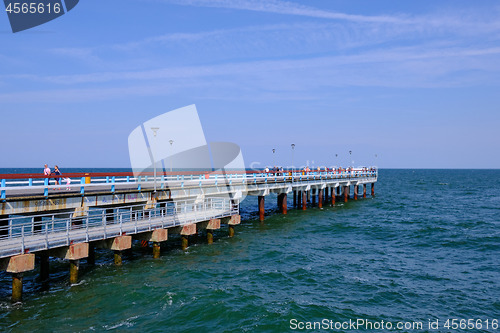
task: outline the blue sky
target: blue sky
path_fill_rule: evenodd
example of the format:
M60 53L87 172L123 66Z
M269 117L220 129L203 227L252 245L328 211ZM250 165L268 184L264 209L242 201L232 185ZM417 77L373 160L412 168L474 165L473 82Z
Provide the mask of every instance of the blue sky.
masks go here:
M127 140L129 133L142 122L167 111L191 104L196 104L208 141L229 141L241 145L246 163L273 164L272 148L276 149L276 160L285 166L291 163L291 143L296 143L295 164L345 164L352 159L357 166L374 164L387 168L500 168L500 4L496 1L367 1L203 0L109 0L105 1L82 1L68 14L34 29L12 34L6 14L0 14L0 153L0 167L38 167L45 163L68 167L129 167Z

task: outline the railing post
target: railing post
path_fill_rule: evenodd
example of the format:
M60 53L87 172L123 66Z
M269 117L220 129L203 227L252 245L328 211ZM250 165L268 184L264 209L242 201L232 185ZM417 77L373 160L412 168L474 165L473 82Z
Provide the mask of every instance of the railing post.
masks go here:
M86 221L86 241L88 244L89 240L89 235L88 231L89 227L89 217L87 214Z
M70 245L69 234L69 229L70 219L69 219L67 220L66 221L66 229L67 243L68 247Z
M115 176L112 176L111 183L112 181L111 192L114 193L115 191Z
M83 195L84 195L84 191L85 177L81 177L81 183L80 194Z
M46 221L45 226L46 246L47 250L49 248L48 235L48 221Z
M33 180L34 179L30 178L29 177L28 184L30 187L33 186Z
M2 186L1 193L1 199L6 199L6 191L5 189L6 185L6 181L7 180L3 179L1 181L1 188Z
M50 179L46 178L44 180L44 185L45 187L44 192L44 196L47 197L48 197L48 190L49 180Z

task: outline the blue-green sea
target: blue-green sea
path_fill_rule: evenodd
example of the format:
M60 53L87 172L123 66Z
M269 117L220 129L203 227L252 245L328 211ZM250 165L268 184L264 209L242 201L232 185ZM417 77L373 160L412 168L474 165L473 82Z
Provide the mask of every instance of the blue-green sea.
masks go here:
M333 327L317 327L308 331L372 332L500 332L492 323L500 318L500 170L395 170L381 169L373 197L326 206L322 209L311 207L304 211L292 208L292 195L288 196L288 215L277 214L275 194L266 198L266 220L261 224L257 219L257 197L249 197L241 204L242 224L236 227L235 238L228 238L226 226L216 233L214 245L207 245L203 234L192 240L187 252L180 250L180 240L173 238L163 245L161 259L153 260L151 250L135 244L132 251L124 255L123 267L115 267L112 252L98 252L96 266L90 267L82 259L79 284L70 287L68 262L51 259L51 278L48 286L37 282L38 270L25 274L23 304L10 303L11 277L0 272L0 332L87 332L91 331L172 332L276 332L297 331L315 322L330 323ZM335 329L335 324L351 321L392 323L393 329L364 327ZM398 330L395 326L399 322L422 323L422 328ZM474 328L461 327L459 319L474 320ZM444 327L448 319L458 319L456 329ZM439 327L429 328L429 321Z

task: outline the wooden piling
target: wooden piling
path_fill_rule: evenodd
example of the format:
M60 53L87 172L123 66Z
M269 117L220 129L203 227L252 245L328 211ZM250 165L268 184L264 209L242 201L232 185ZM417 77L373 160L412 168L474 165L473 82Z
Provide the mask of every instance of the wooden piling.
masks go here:
M322 208L323 204L323 189L319 189L318 198L318 208Z
M258 201L259 215L259 219L261 222L264 221L265 215L265 196L258 196Z
M307 193L305 193L309 191L304 191L302 194L302 210L306 210L307 208Z
M375 183L372 183L371 186L371 196L374 197L375 195L374 189Z
M366 188L367 188L366 184L363 184L363 198L366 198L366 191L367 193Z
M344 191L344 202L346 203L348 202L349 190L349 186L344 186L343 193Z
M287 214L287 193L283 193L282 196L283 196L282 198L281 213L285 215Z

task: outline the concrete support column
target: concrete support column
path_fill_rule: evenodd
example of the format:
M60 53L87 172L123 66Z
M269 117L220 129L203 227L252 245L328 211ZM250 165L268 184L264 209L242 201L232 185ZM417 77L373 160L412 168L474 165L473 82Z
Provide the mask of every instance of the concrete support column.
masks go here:
M366 188L367 188L366 184L363 184L363 198L366 198L366 191L367 193Z
M314 207L316 204L316 189L312 189L311 192L312 190L312 206Z
M48 251L42 251L40 255L40 281L42 281L43 282L48 280L49 278L49 256L47 252Z
M318 198L318 207L321 208L322 208L323 204L323 189L319 189Z
M375 196L374 188L375 184L376 183L372 183L371 186L371 195L372 197Z
M159 242L153 242L153 258L156 259L160 258L160 253L161 247Z
M183 251L187 250L189 243L188 237L190 236L187 235L182 235L181 238L181 247Z
M335 188L332 187L331 190L331 203L333 207L335 204L336 197L335 194Z
M304 191L302 194L302 210L306 210L307 206L307 193Z
M348 202L349 190L348 192L349 186L344 186L343 193L344 191L344 202L346 203Z
M259 219L261 222L264 221L265 215L265 196L258 196L258 200L259 214Z
M75 284L79 281L78 280L79 260L70 260L70 284Z
M115 265L120 266L122 265L122 251L118 250L114 250L114 261Z
M354 199L355 200L359 199L358 198L358 186L357 184L353 186L354 194L353 193Z
M23 277L23 273L13 273L12 276L12 299L11 297L13 303L19 302L22 300L22 296L23 282L22 283Z
M227 223L229 228L228 233L229 237L234 237L235 231L234 227L236 226L234 225L239 225L241 222L241 216L239 215L232 215L229 219Z

